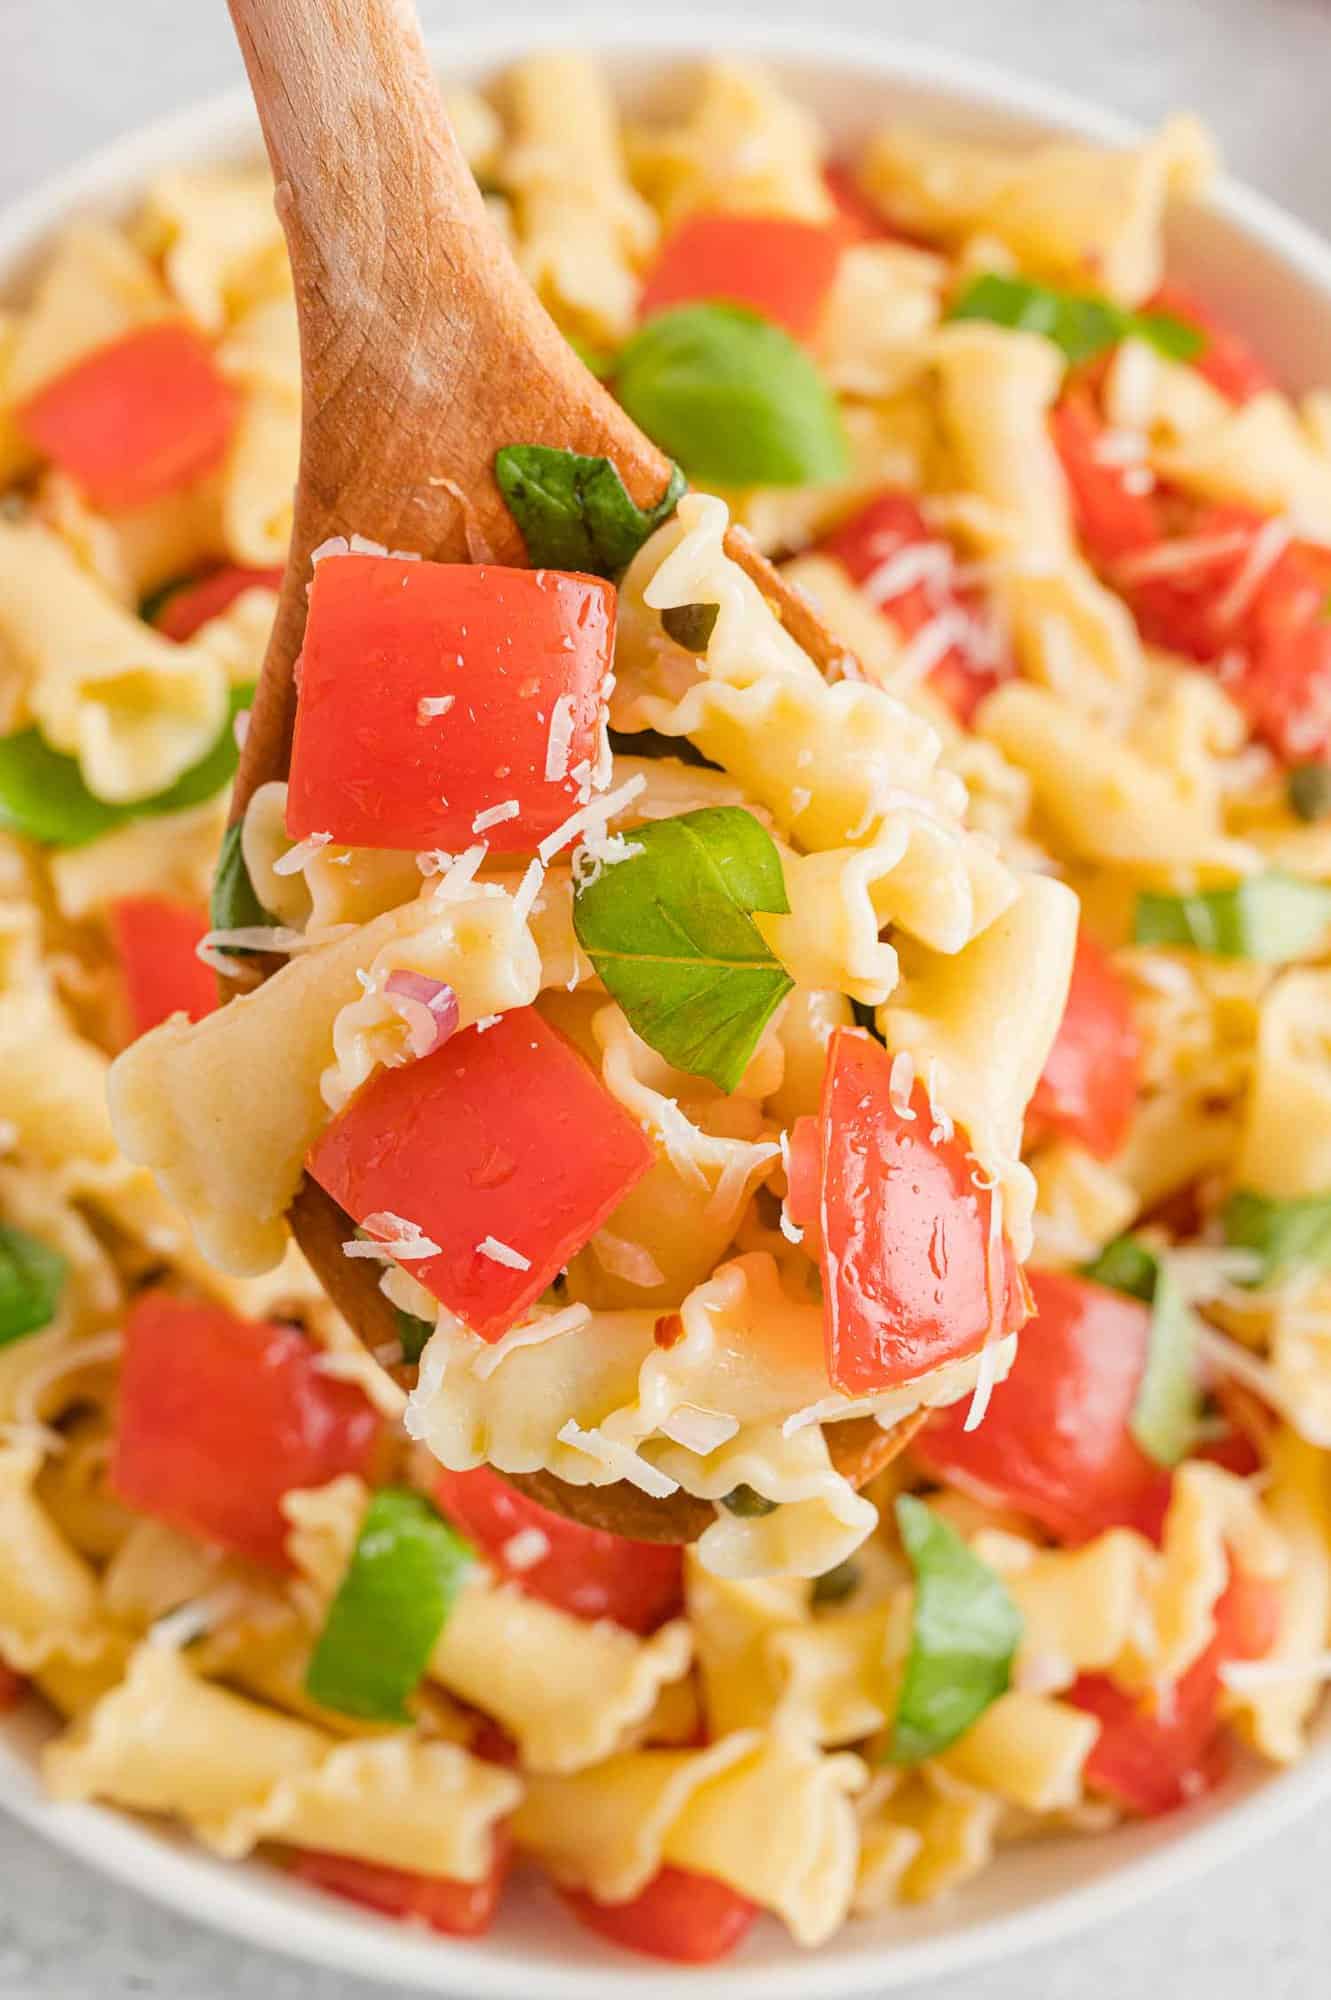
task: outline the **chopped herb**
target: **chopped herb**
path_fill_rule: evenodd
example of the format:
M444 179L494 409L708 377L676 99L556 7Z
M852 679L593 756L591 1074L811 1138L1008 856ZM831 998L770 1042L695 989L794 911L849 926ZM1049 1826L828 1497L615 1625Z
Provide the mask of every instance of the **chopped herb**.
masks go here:
M1099 295L1077 293L990 271L972 279L947 313L950 320L978 320L1041 334L1052 341L1073 364L1089 361L1130 337L1142 339L1173 360L1194 361L1206 347L1205 335L1169 313L1134 313Z
M678 645L695 654L705 653L720 611L717 604L694 603L675 607L668 607L661 612L661 623L667 635Z
M1322 943L1331 920L1331 888L1272 871L1228 887L1182 896L1143 892L1137 898L1134 922L1134 943L1187 948L1219 957L1277 963L1302 957Z
M1202 1413L1202 1393L1198 1372L1199 1322L1160 1257L1138 1239L1128 1235L1111 1243L1085 1272L1094 1281L1137 1298L1152 1308L1146 1363L1129 1420L1129 1428L1137 1444L1151 1458L1166 1468L1175 1465L1196 1445Z
M814 1579L811 1588L811 1602L814 1607L824 1607L840 1604L853 1595L858 1588L862 1579L861 1567L852 1560L848 1559Z
M56 1313L69 1268L66 1258L39 1239L15 1227L0 1223L0 1348L49 1326Z
M911 1763L936 1755L961 1736L1010 1685L1012 1663L1022 1632L1022 1617L999 1576L973 1553L952 1527L916 1497L901 1494L895 1504L897 1526L915 1577L911 1640L887 1754L892 1762Z
M617 469L608 458L584 456L539 444L504 446L495 456L495 478L524 539L531 564L613 577L623 570L651 534L673 513L685 488L684 475L675 466L663 498L649 511L640 510L628 493Z
M252 701L254 689L248 686L232 689L226 724L206 755L163 792L133 802L111 804L96 797L86 785L76 760L51 748L34 727L0 738L0 828L44 845L74 848L140 819L184 810L216 796L231 782L239 758L233 728L235 715Z
M1331 816L1331 764L1308 762L1293 766L1288 772L1286 781L1288 802L1292 811L1302 822L1315 823Z
M625 858L582 874L575 890L573 917L577 939L637 1033L673 1066L709 1079L728 1091L735 1089L767 1023L793 983L753 922L751 913L788 911L780 858L773 841L752 814L739 807L708 808L635 828L627 839Z
M726 487L791 486L832 482L847 475L850 457L836 399L806 350L781 328L745 308L721 303L695 303L664 311L639 330L617 358L614 389L626 411L698 482Z
M242 847L243 821L238 820L228 827L223 838L210 896L210 927L217 932L261 926L274 926L277 920L259 901L246 865ZM229 948L229 955L240 957L255 956L251 950L236 946Z
M418 1363L425 1347L435 1331L434 1324L401 1308L395 1308L395 1321L404 1361L410 1364Z
M746 1518L762 1517L776 1511L777 1503L758 1493L746 1483L741 1483L721 1498L720 1504L735 1516Z
M1260 1262L1253 1281L1261 1285L1291 1269L1331 1267L1331 1194L1279 1199L1240 1188L1231 1195L1222 1216L1226 1243L1253 1251Z
M475 1553L421 1495L406 1489L385 1487L370 1500L353 1554L308 1665L304 1687L313 1701L340 1713L375 1722L406 1724L413 1720L405 1702L418 1686Z

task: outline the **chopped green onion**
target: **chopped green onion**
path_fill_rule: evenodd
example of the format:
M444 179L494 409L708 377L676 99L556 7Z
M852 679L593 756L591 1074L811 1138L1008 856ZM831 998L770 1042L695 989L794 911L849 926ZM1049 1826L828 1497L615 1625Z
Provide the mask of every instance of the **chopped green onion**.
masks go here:
M777 1503L758 1493L746 1483L741 1483L721 1498L720 1504L735 1516L746 1518L762 1517L776 1511Z
M1010 1685L1012 1664L1022 1631L1022 1617L999 1576L973 1553L949 1523L912 1495L900 1495L895 1504L897 1526L915 1577L911 1640L887 1754L892 1762L913 1763L936 1755L961 1736Z
M1182 947L1220 957L1277 963L1303 957L1322 943L1331 922L1331 889L1274 872L1246 879L1230 887L1181 896L1144 892L1138 895L1134 921L1134 942L1143 945Z
M1314 1269L1331 1267L1331 1194L1275 1199L1250 1190L1238 1189L1231 1196L1224 1209L1223 1224L1227 1244L1253 1251L1259 1263L1253 1281L1262 1284L1287 1271L1300 1268Z
M40 1240L15 1227L0 1223L0 1348L48 1326L56 1315L69 1266L65 1257Z
M395 1308L395 1321L404 1361L408 1363L418 1363L425 1346L436 1331L433 1323L402 1308Z
M695 654L705 653L720 611L717 604L694 603L662 609L661 622L666 633L676 644Z
M947 316L951 320L980 320L1012 329L1037 332L1055 343L1073 365L1085 362L1109 350L1129 337L1141 338L1175 361L1192 361L1205 349L1205 335L1168 313L1134 313L1099 295L1076 293L993 271L975 276L953 304Z
M678 460L690 477L706 485L730 487L824 484L847 476L849 452L836 398L806 350L779 326L742 307L715 302L681 305L654 316L631 338L616 362L614 386L621 404L662 449Z
M862 1581L861 1567L853 1559L847 1559L814 1579L811 1588L811 1602L814 1607L824 1607L840 1604L853 1595Z
M87 787L76 760L52 749L34 727L0 738L0 828L44 845L75 848L139 819L182 811L214 797L231 782L239 758L234 733L234 716L252 702L253 686L232 689L226 723L206 755L163 792L129 803L110 804L96 797Z
M407 1489L384 1488L371 1497L353 1554L307 1668L305 1688L312 1701L340 1713L375 1722L407 1724L413 1719L405 1703L420 1683L475 1552L421 1495Z
M1307 823L1314 823L1331 816L1331 765L1317 762L1308 762L1291 767L1287 774L1286 786L1289 805L1296 817Z

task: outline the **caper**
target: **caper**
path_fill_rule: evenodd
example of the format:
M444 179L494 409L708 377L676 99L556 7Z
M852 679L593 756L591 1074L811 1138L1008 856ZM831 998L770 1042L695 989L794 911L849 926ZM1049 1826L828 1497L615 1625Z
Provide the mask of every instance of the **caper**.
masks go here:
M1301 820L1309 823L1319 821L1331 814L1331 765L1317 762L1307 762L1292 767L1287 774L1287 797L1292 811Z
M811 1603L816 1607L839 1604L854 1594L861 1581L862 1573L860 1567L852 1560L846 1560L814 1579L811 1592Z
M746 1483L741 1483L722 1498L721 1504L734 1515L747 1518L762 1517L775 1511L777 1503L758 1493Z
M662 624L667 634L676 644L693 653L698 654L705 652L711 638L719 612L718 604L691 603L680 606L664 608L661 613Z

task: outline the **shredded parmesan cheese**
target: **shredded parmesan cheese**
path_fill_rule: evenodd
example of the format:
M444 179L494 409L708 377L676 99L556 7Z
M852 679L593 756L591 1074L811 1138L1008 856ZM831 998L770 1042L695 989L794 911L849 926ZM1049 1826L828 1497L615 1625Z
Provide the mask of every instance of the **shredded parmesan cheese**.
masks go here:
M647 1248L603 1228L591 1240L590 1248L597 1261L608 1274L638 1288L647 1289L665 1283L665 1275Z
M539 1527L531 1526L519 1531L502 1544L499 1552L502 1562L507 1568L521 1572L528 1570L545 1560L550 1553L551 1545L548 1537Z
M518 817L521 809L517 799L508 799L490 808L485 809L474 816L472 827L473 833L480 834L494 826Z
M417 721L421 724L446 715L455 704L456 696L450 694L437 697L422 697L417 703Z
M319 851L331 843L333 836L330 832L314 832L304 840L295 844L283 855L273 863L273 874L280 876L292 876L300 872Z
M638 773L617 789L581 806L539 844L537 852L542 863L548 865L553 856L569 845L586 829L597 826L604 830L609 821L645 789L647 782L645 775Z
M548 729L544 777L551 782L560 781L567 777L569 770L569 759L575 727L577 703L575 695L565 694L557 698L552 708Z
M515 1249L491 1235L487 1235L475 1246L477 1253L504 1267L520 1271L531 1270L531 1260Z
M690 1404L680 1404L659 1425L660 1433L696 1456L703 1457L727 1443L739 1432L739 1421L731 1415Z
M615 1476L627 1480L653 1498L666 1498L678 1491L678 1482L644 1460L629 1447L609 1439L597 1428L585 1430L570 1418L557 1433L558 1441L584 1453Z
M390 1211L378 1211L366 1217L361 1226L367 1234L364 1239L354 1238L342 1244L343 1252L348 1258L380 1261L415 1261L441 1254L441 1247L431 1239L414 1223Z

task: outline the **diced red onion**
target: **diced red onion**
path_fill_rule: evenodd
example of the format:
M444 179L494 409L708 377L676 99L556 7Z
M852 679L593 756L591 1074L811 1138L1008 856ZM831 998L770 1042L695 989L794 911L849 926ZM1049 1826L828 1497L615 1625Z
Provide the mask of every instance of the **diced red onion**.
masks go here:
M419 1058L429 1055L449 1039L459 1025L459 1004L455 990L445 982L409 970L398 970L391 973L385 984L385 997L407 1025L409 1045L413 1055Z

